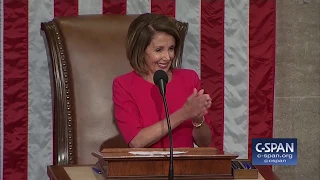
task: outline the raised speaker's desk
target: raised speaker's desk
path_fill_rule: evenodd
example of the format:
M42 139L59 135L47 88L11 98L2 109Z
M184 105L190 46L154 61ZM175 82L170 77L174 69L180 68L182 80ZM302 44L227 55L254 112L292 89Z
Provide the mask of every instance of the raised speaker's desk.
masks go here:
M50 180L101 180L103 179L101 175L96 173L92 170L92 165L77 165L69 166L55 165L51 165L53 166L48 166L48 175L50 178ZM279 180L279 179L268 166L256 166L259 171L259 178L255 180ZM243 180L245 179L240 179ZM252 180L254 179L249 179Z

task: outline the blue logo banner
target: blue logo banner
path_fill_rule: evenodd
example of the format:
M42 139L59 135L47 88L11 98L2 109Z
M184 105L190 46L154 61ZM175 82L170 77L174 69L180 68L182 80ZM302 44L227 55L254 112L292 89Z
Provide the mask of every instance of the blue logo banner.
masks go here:
M297 138L253 138L252 141L252 164L255 165L297 165Z

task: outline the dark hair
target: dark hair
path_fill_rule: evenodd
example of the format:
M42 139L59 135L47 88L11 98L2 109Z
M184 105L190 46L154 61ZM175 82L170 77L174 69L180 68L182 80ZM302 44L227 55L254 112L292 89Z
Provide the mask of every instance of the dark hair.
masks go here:
M152 39L156 32L163 32L173 36L175 40L175 57L174 61L176 61L179 54L181 50L181 40L177 25L176 24L176 20L167 16L159 14L146 13L139 16L130 24L126 40L126 54L129 61L134 70L135 70L140 74L146 74L148 71L146 63L144 57L145 50L150 43ZM170 69L174 68L174 63L172 63Z

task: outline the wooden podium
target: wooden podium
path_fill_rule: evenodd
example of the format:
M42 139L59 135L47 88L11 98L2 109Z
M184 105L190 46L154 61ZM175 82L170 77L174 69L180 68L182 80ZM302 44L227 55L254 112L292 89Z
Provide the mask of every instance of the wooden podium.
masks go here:
M174 175L175 179L232 179L237 178L256 179L258 176L258 170L247 160L235 160L239 155L225 153L214 148L174 148L173 163L174 161ZM105 179L168 179L169 165L169 149L149 148L122 148L120 149L105 149L100 152L94 152L91 154L99 159L95 167L99 169ZM243 161L247 161L244 166Z

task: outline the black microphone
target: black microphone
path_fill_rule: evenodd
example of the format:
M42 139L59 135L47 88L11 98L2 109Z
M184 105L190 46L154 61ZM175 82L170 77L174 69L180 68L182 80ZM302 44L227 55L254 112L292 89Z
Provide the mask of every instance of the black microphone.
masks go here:
M168 76L166 72L162 70L157 70L154 74L153 80L154 82L158 87L160 92L161 93L164 104L166 116L168 128L168 132L170 145L170 161L169 170L169 174L168 176L169 180L173 180L174 175L173 158L173 151L172 134L171 125L169 116L167 104L165 96L166 92L166 86L168 82Z

